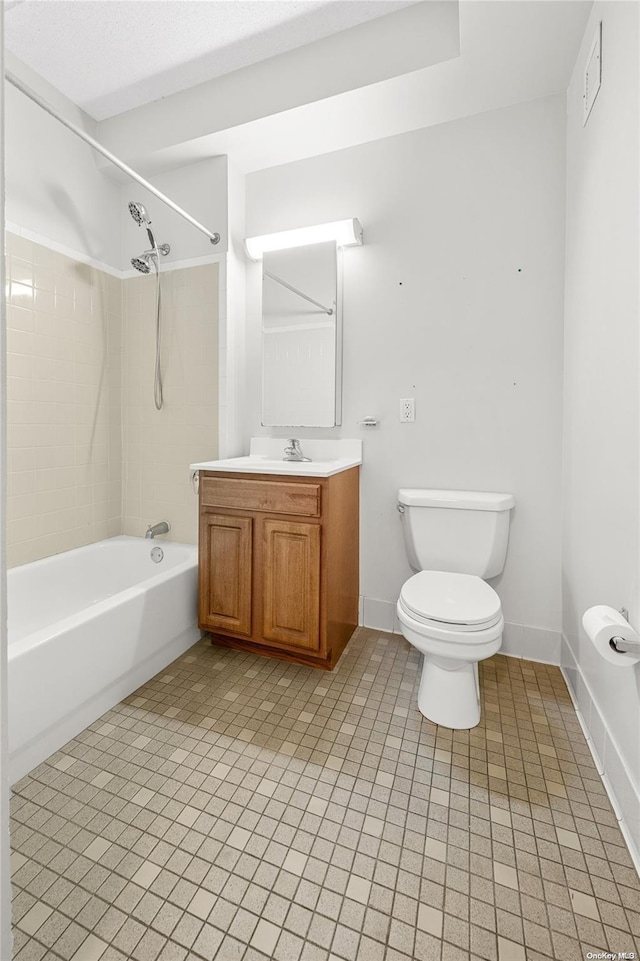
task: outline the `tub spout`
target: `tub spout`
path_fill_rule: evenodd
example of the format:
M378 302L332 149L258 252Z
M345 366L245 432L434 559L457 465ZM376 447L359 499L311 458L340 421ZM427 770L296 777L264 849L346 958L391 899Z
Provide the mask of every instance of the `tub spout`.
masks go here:
M168 533L170 530L170 524L166 521L162 521L153 525L149 525L145 535L145 539L153 539L155 536Z

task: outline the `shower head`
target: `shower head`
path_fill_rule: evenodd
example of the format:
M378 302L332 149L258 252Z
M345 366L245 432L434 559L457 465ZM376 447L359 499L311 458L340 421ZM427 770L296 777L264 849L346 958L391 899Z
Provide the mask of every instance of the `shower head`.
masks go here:
M131 263L134 268L143 274L149 274L150 272L149 258L146 254L141 257L135 257L131 259Z
M141 202L129 202L128 207L130 213L132 217L139 226L143 224L150 224L151 222L145 207Z

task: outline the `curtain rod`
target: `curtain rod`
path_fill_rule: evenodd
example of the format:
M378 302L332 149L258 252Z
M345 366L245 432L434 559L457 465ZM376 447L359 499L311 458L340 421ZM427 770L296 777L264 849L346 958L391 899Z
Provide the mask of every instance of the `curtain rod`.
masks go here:
M185 211L135 171L77 125L63 117L51 105L17 77L8 69L5 73L6 80L17 89L65 126L81 139L143 187L209 238L212 245L220 242L220 234L211 231Z
M329 308L311 297L278 276L268 271L263 269L263 275L266 277L279 284L316 306L329 315L333 315L334 311L333 308Z

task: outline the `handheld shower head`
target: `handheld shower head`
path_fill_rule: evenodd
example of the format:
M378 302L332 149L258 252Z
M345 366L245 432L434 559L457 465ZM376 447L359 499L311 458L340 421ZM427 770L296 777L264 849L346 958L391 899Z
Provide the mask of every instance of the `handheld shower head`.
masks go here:
M149 258L143 254L143 257L135 257L131 259L131 263L134 268L143 274L149 274L150 272Z
M139 272L144 275L150 274L152 264L155 271L156 305L156 349L154 391L154 401L157 409L161 410L163 406L163 394L161 360L161 287L159 265L160 255L167 256L170 251L170 244L157 245L151 226L151 221L144 205L139 202L129 202L128 207L130 214L138 226L144 226L146 230L151 249L144 251L140 256L131 258L131 265Z
M151 248L150 250L146 251L139 257L135 257L131 259L132 266L142 274L149 274L151 270L151 263L158 274L158 269L159 253L166 257L170 251L170 244L165 244L157 245L154 235L150 227L151 221L144 205L139 202L129 202L128 207L130 213L135 222L140 226L145 226Z
M140 227L143 223L150 224L151 222L145 207L141 202L129 202L128 207L130 214L135 221Z

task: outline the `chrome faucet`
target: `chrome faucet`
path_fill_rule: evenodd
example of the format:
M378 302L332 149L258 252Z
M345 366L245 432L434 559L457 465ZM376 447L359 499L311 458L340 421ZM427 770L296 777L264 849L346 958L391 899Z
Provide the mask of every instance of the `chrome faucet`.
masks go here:
M167 533L171 530L169 522L162 521L153 525L149 525L145 535L145 539L152 539L158 535Z
M300 441L296 439L288 439L288 447L285 447L283 460L293 462L310 462L311 458L304 456L301 448Z

